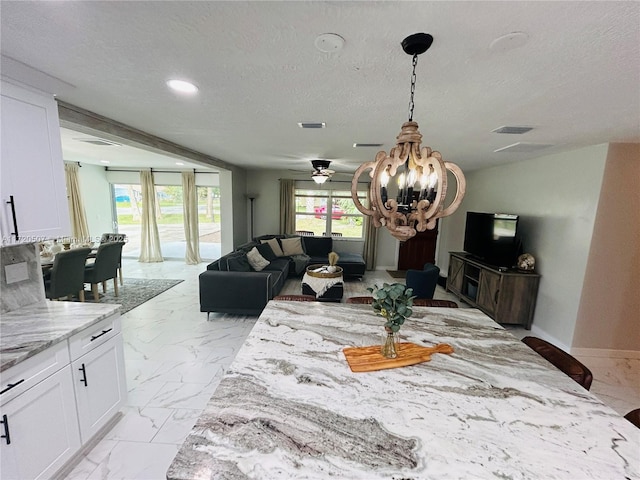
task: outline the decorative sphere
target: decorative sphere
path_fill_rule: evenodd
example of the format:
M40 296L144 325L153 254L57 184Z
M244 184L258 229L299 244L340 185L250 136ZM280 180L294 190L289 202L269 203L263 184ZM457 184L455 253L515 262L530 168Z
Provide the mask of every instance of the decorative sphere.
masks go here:
M528 253L524 253L518 257L517 262L517 268L521 270L533 271L535 267L535 259L532 255Z

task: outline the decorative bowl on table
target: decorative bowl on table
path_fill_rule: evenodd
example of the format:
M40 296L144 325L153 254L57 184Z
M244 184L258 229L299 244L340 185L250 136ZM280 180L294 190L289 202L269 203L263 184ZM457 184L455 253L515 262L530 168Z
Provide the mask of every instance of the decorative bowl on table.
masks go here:
M309 276L313 277L322 278L337 278L342 276L343 271L342 267L335 267L336 271L330 271L330 265L323 265L317 264L315 265L311 265L306 268L306 272Z

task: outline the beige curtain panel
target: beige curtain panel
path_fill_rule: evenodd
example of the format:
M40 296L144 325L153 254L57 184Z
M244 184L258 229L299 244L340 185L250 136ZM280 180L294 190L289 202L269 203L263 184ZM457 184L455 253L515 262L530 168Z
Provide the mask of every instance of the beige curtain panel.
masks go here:
M199 251L199 234L198 217L197 188L195 182L195 172L191 171L184 171L182 175L183 201L183 211L184 227L186 243L186 252L185 259L186 263L191 265L200 263L202 261Z
M155 213L156 213L156 193L153 179L153 175L150 169L140 170L140 175L142 194L141 244L141 251L139 261L144 263L159 262L163 261L158 230Z
M65 175L69 209L72 233L76 243L84 243L90 241L89 232L86 218L85 211L79 184L78 173L79 166L75 163L65 163Z
M291 179L280 179L280 234L293 234L295 231L295 181Z

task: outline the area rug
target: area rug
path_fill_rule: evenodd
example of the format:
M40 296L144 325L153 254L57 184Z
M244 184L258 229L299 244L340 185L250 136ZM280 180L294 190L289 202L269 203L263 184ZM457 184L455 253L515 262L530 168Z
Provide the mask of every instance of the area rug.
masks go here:
M406 270L387 270L387 273L390 275L394 278L400 279L404 279L406 276Z
M99 285L100 297L100 303L115 304L121 304L120 314L123 314L153 298L183 281L174 279L146 279L126 278L123 279L123 285L119 285L119 296L115 298L114 294L112 281L107 281L107 292L103 295L101 285ZM93 297L91 291L85 290L85 302L92 302Z

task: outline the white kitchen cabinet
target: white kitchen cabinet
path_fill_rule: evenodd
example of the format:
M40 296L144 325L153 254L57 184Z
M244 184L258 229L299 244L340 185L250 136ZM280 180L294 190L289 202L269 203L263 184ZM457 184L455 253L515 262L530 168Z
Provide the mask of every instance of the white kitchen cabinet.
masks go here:
M1 100L0 110L1 120L0 190L1 209L0 228L4 244L19 241L33 241L70 235L70 219L68 207L57 104L53 96L24 86L2 81L0 94Z
M76 413L74 393L70 365L66 366L2 406L0 414L0 432L2 436L0 446L0 477L5 480L48 479L67 462L80 448L81 444Z
M78 452L116 416L126 399L126 386L120 316L113 314L1 372L0 379L0 480L23 480L51 478L75 459Z
M93 349L78 359L72 362L72 369L74 376L74 386L76 394L77 406L81 437L84 443L96 434L107 422L113 418L123 405L126 398L125 374L123 357L122 334L117 334L107 341Z

